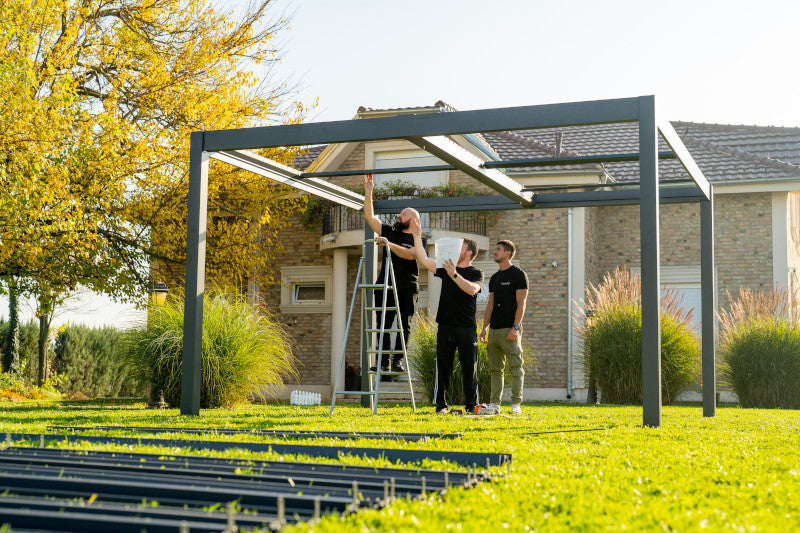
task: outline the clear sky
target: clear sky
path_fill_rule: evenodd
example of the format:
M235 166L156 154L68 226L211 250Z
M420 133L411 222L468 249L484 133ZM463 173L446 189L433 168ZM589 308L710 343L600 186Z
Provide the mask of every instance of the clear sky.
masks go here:
M301 83L296 99L308 104L319 98L319 104L310 117L313 121L351 119L360 105L377 108L431 105L440 99L461 110L614 98L654 94L663 116L672 120L800 127L800 0L692 0L649 1L645 0L493 0L274 0L274 14L294 12L289 29L277 38L283 56L275 76ZM56 323L122 324L138 316L128 307L87 296L86 302L61 313ZM7 316L7 303L0 297L0 316ZM241 6L244 0L229 0L231 6Z
M295 11L290 30L281 37L283 57L278 74L303 79L299 100L309 103L319 96L320 103L311 120L339 120L351 118L360 105L379 108L430 105L440 99L461 110L625 97L654 94L662 114L670 120L767 125L800 126L798 54L800 50L800 1L676 0L655 2L646 0L562 0L545 2L538 0L403 0L387 1L333 0L277 0L275 6Z

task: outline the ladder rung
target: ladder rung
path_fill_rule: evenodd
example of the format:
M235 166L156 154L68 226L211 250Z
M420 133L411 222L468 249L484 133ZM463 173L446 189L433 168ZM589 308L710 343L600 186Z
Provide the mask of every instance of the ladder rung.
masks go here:
M381 375L406 375L406 371L381 371ZM377 371L368 370L370 371L367 371L371 374L377 374Z
M381 350L380 353L385 354L383 355L394 354L404 354L406 353L402 350ZM379 351L380 350L374 349L370 349L366 351L369 353L379 353Z
M388 289L392 289L393 288L392 284L385 287L383 284L360 284L359 283L358 288L373 289L384 289L384 287Z
M343 394L362 395L376 395L375 391L350 391L348 390L344 391L338 390L340 391L335 391L335 394Z
M364 331L368 333L376 332L391 333L399 333L403 331L402 329L384 329L382 330L378 328L379 329L365 329Z
M383 310L383 307L364 307L363 309L366 311L379 311ZM387 306L386 308L387 310L399 312L399 307L397 306Z

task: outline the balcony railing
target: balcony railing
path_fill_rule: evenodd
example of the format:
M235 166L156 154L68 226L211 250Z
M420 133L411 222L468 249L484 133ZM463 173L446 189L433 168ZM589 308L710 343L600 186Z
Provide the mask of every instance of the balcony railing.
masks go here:
M481 212L435 212L435 213L421 213L421 223L423 230L447 230L462 233L468 233L486 236L486 220ZM365 222L362 212L346 208L342 206L331 206L322 220L322 234L335 233L351 230L364 230ZM390 224L394 222L395 215L377 215L383 222Z

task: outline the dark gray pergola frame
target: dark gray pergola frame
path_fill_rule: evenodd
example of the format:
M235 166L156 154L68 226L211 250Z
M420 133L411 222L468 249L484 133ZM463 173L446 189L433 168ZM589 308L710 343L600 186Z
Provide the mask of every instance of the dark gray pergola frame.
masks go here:
M191 133L186 278L181 415L199 415L208 177L209 156L358 210L364 205L362 196L319 179L325 173L305 174L247 151L253 149L405 138L448 164L445 168L459 169L503 195L374 202L376 213L392 213L410 205L421 212L442 211L574 207L631 204L640 204L642 315L642 364L643 426L661 427L660 279L659 203L699 202L701 214L701 265L703 416L715 416L714 257L713 190L668 121L657 121L654 96L632 98L379 118L199 132ZM609 154L574 158L558 157L559 164L583 162L639 161L640 175L639 190L607 190L533 194L496 168L520 166L550 166L555 162L548 159L499 162L484 162L445 136L449 135L611 123L639 122L639 154ZM658 158L676 157L694 181L690 187L658 187ZM658 133L672 149L671 153L658 153Z

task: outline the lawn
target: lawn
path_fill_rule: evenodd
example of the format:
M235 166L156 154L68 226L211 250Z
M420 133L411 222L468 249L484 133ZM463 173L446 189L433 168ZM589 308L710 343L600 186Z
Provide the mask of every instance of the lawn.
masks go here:
M89 402L80 404L55 404L1 403L0 428L1 432L47 432L46 425L94 425L99 424L375 431L461 432L461 439L408 443L369 440L345 441L353 446L513 453L513 465L494 468L495 478L472 489L453 489L445 495L414 501L400 500L381 510L364 510L347 517L326 517L312 531L430 531L565 530L581 531L607 529L683 531L702 529L787 531L800 529L800 418L797 411L762 410L721 407L715 418L703 418L700 406L664 407L662 429L642 429L640 407L537 404L523 405L523 416L479 418L435 415L431 406L423 406L413 415L407 405L381 407L377 416L365 409L350 405L338 406L332 419L326 406L258 405L203 411L200 418L181 418L176 410L147 410L140 404L104 406ZM208 439L339 445L343 442L325 439L293 441L269 437L217 436ZM387 461L344 457L343 463L391 466ZM226 455L275 459L268 454L251 455L238 451ZM431 463L417 466L462 469L454 465ZM308 531L312 525L289 526L285 531ZM181 453L186 450L166 449L161 452Z

